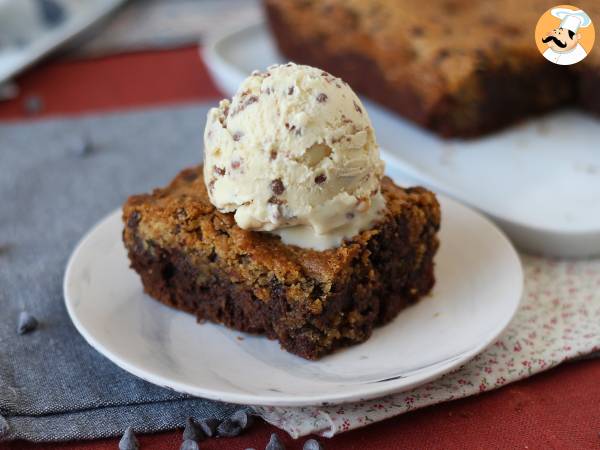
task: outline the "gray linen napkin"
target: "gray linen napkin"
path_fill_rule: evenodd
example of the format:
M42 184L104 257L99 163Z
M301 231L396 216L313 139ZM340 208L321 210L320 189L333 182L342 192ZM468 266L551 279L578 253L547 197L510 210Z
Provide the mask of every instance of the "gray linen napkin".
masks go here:
M182 168L199 162L202 154L202 137L207 106L182 106L149 111L0 125L0 425L5 420L9 428L0 439L25 439L35 441L83 439L113 436L122 433L131 424L136 431L149 432L175 428L184 424L186 417L226 417L239 407L190 397L152 385L124 372L90 347L77 332L68 317L63 301L62 280L67 259L79 239L97 221L120 205L128 195L145 191L164 184ZM20 311L28 311L39 320L38 330L21 336L16 332Z

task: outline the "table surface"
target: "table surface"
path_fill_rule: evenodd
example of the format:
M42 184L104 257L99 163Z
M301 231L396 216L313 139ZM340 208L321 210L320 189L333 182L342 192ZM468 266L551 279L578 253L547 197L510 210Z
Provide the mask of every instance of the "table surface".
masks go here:
M486 448L562 449L569 448L600 448L600 359L568 363L547 372L482 395L426 408L329 439L320 438L327 449L365 449ZM44 63L19 78L20 95L13 100L0 102L0 121L36 120L43 117L76 115L218 99L222 96L210 78L196 48L182 48L173 50L136 53L84 60L58 60ZM278 432L289 449L301 449L305 439L294 441L283 432L261 421L241 437L206 441L201 446L202 450L264 448L271 432ZM116 449L118 438L94 441L44 444L33 445L21 442L0 444L8 450L25 448L54 449ZM181 430L138 437L143 448L162 449L178 449L181 442ZM34 96L41 100L41 109L35 113L24 107Z

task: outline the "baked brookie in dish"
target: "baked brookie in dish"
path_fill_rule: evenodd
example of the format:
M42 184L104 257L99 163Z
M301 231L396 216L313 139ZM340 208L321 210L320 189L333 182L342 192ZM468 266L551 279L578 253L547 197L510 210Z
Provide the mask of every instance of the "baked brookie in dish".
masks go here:
M554 4L539 0L506 0L484 1L460 0L264 0L267 17L279 50L288 58L299 63L315 65L343 78L357 90L420 125L444 136L474 137L498 130L521 120L565 107L575 106L596 114L600 114L600 51L592 51L584 61L569 67L550 64L539 53L534 40L534 31L540 15ZM575 3L593 17L600 17L600 2L596 0L581 0Z
M204 165L183 170L167 187L130 197L123 207L124 237L132 268L138 272L146 292L160 302L196 315L198 320L220 323L237 330L262 334L279 341L283 349L308 359L317 359L341 347L362 342L370 337L374 327L392 320L402 309L429 292L434 284L434 256L437 250L440 209L434 194L422 188L401 189L384 175L374 132L364 106L346 83L317 68L287 64L254 73L245 80L232 100L224 100L209 112L205 133Z

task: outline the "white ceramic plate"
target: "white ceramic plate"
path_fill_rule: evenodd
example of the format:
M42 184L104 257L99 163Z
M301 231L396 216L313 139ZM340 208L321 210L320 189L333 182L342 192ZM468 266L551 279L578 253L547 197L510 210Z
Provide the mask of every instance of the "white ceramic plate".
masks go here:
M194 317L162 305L144 294L139 278L128 266L128 260L121 239L120 211L116 211L98 224L81 241L70 258L64 280L64 294L68 312L78 330L93 347L122 368L150 382L192 395L235 403L261 405L311 405L352 401L371 398L413 387L437 377L468 361L494 340L508 324L517 309L522 292L523 277L519 258L509 241L495 226L481 215L445 197L441 197L443 220L440 249L436 259L436 285L432 294L400 314L394 321L376 330L366 343L344 349L317 362L310 362L283 351L275 341L230 330L214 324L197 324Z
M559 256L576 257L600 254L600 134L600 120L576 111L559 112L486 137L470 141L444 140L418 127L372 102L365 102L383 149L382 153L390 170L399 170L414 181L450 195L485 212L497 222L520 248L534 252ZM229 95L235 92L239 84L251 71L282 61L265 26L258 24L217 37L204 46L204 57L218 85Z

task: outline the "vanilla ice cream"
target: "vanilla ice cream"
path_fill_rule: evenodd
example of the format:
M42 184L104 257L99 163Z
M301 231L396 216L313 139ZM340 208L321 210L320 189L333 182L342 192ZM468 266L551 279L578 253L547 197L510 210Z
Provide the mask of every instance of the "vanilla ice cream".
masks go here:
M244 229L276 232L293 243L300 244L311 234L321 241L308 246L323 248L338 245L343 237L350 237L371 224L385 206L380 188L384 165L380 158L373 128L365 109L357 96L344 81L316 68L289 63L271 67L265 72L255 72L244 81L231 101L224 100L209 112L204 138L205 144L204 177L211 201L220 211L233 212L238 225Z

